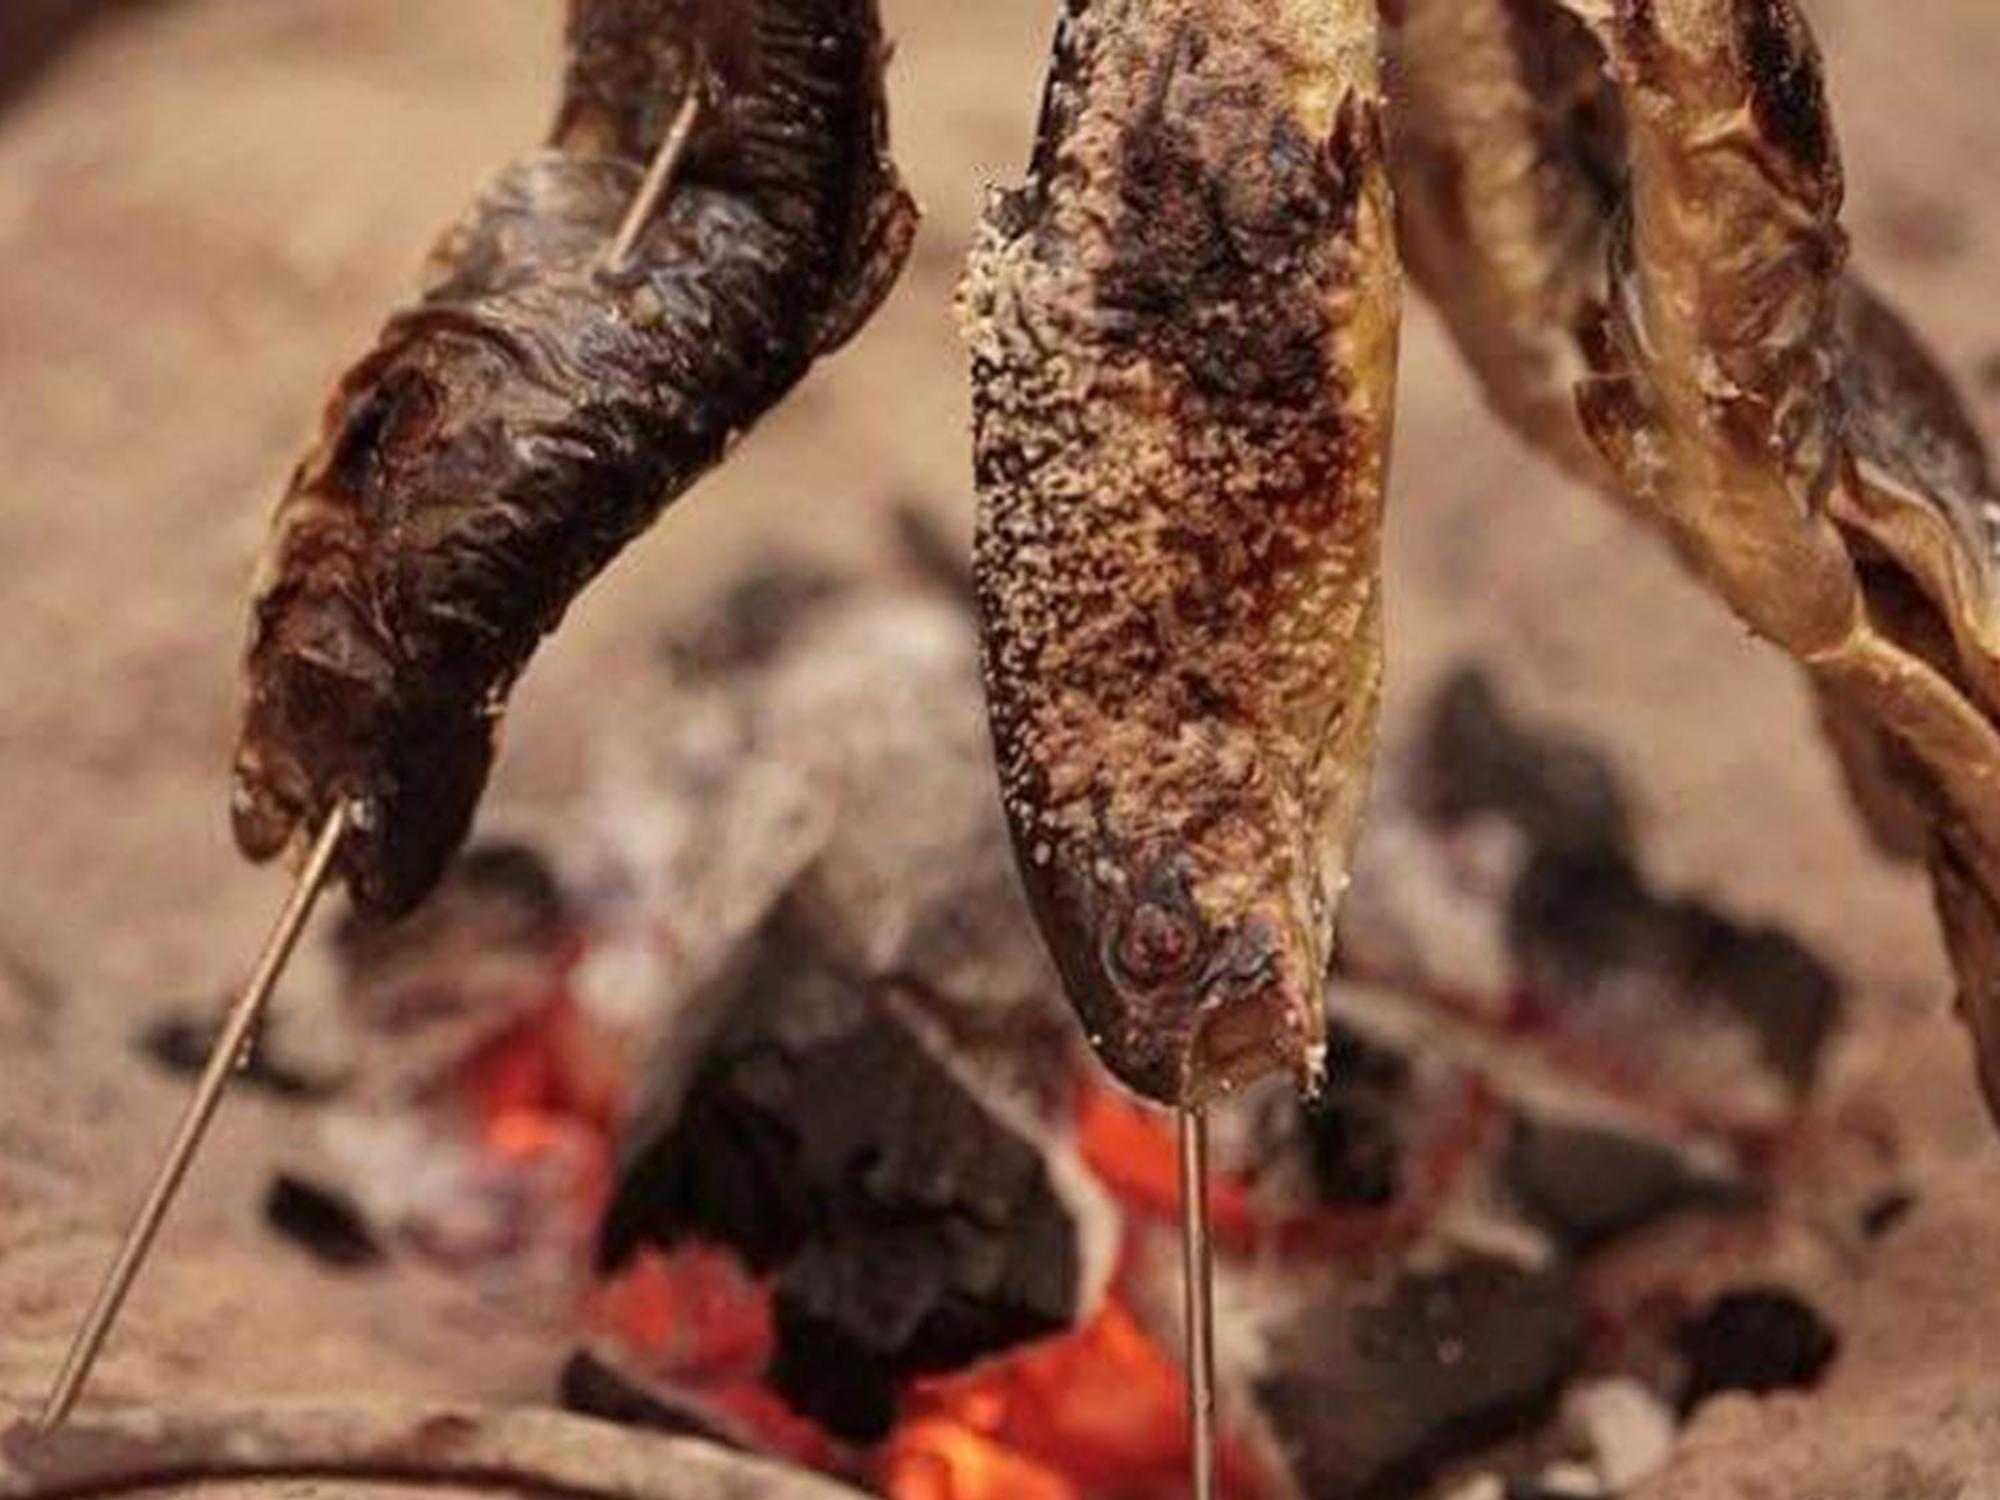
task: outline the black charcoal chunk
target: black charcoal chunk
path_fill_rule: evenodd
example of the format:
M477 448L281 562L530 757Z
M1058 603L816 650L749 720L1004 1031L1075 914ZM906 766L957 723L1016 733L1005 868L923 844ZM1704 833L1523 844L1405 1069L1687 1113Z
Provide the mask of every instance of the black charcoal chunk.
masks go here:
M1582 1359L1585 1309L1573 1280L1559 1268L1529 1270L1495 1258L1474 1255L1437 1273L1405 1275L1383 1301L1358 1304L1339 1291L1285 1319L1254 1391L1301 1492L1318 1500L1383 1500L1414 1493L1440 1468L1543 1418Z
M1689 1413L1713 1396L1728 1392L1758 1394L1812 1388L1839 1354L1839 1336L1814 1308L1791 1292L1775 1287L1754 1287L1725 1292L1685 1321L1676 1333L1676 1345L1687 1367L1680 1405Z
M1569 853L1544 849L1531 859L1510 900L1508 935L1528 988L1542 997L1559 997L1566 1009L1585 1010L1620 994L1655 993L1676 1011L1738 1027L1749 1037L1766 1068L1788 1088L1802 1093L1814 1082L1824 1047L1839 1018L1843 988L1836 974L1798 940L1776 929L1747 925L1700 901L1662 897L1649 890L1635 866L1622 855ZM1672 1015L1661 1015L1660 1026L1671 1027Z
M147 1022L135 1038L135 1049L165 1072L175 1077L196 1078L204 1071L219 1033L220 1011L208 1016L189 1009L172 1011ZM235 1086L292 1102L315 1102L336 1093L335 1082L285 1060L271 1043L268 1030L254 1036L244 1062L234 1076Z
M695 1239L728 1247L773 1282L777 1386L797 1407L843 1438L867 1442L887 1432L900 1382L911 1375L947 1371L1071 1325L1081 1292L1079 1226L1054 1185L1042 1149L990 1108L972 1074L947 1065L878 987L851 981L824 965L798 940L769 936L730 1000L728 1020L695 1064L684 1092L636 1117L600 1237L600 1262L614 1268L641 1246Z
M383 1262L385 1255L360 1209L347 1196L286 1173L277 1174L265 1195L264 1220L279 1236L300 1247L323 1265L340 1270L360 1270Z
M1676 1212L1692 1209L1728 1209L1745 1205L1751 1197L1749 1187L1699 1172L1682 1152L1672 1145L1607 1127L1523 1118L1514 1124L1503 1166L1504 1180L1522 1208L1569 1251L1582 1254Z
M1411 768L1410 791L1414 807L1427 822L1447 829L1480 815L1496 815L1514 824L1532 846L1584 854L1625 852L1633 847L1632 822L1618 779L1607 758L1589 746L1561 735L1521 728L1507 714L1483 668L1465 666L1448 679L1432 699Z
M1411 1072L1406 1058L1337 1023L1330 1030L1325 1087L1301 1108L1314 1185L1320 1201L1331 1206L1360 1208L1385 1206L1396 1200L1402 1186Z

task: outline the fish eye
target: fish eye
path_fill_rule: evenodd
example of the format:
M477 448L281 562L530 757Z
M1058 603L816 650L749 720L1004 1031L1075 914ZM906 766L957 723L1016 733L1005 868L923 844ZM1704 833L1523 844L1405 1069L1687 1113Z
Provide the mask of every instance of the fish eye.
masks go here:
M1120 927L1112 947L1112 957L1119 975L1144 988L1162 985L1187 973L1197 956L1198 937L1191 923L1182 915L1154 901L1142 901Z

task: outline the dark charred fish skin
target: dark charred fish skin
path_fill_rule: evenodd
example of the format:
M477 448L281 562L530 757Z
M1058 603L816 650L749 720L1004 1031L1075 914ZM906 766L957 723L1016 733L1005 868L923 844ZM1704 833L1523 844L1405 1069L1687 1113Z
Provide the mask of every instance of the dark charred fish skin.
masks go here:
M1381 667L1379 542L1396 357L1398 298L1373 0L1071 0L1060 25L1028 184L994 200L972 260L961 309L971 347L979 521L975 566L988 700L1005 808L1030 901L1093 1046L1123 1082L1164 1103L1193 1103L1279 1067L1310 1080L1323 1047L1323 975L1372 753Z
M233 809L237 842L254 859L273 857L344 798L361 809L339 868L362 911L393 917L428 894L464 838L486 781L507 691L578 592L879 304L905 260L916 214L886 155L885 49L873 0L573 0L566 88L549 147L509 165L432 253L420 302L390 319L374 349L338 383L314 448L297 470L277 514L254 609ZM605 268L604 253L690 88L700 101L695 130L671 188L623 266Z

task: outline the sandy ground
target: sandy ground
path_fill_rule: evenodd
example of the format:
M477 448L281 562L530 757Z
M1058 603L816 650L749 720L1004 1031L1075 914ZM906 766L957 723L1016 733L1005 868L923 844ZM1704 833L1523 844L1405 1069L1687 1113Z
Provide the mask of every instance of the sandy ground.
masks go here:
M0 1105L0 1393L31 1387L173 1105L123 1047L132 1025L168 998L210 993L243 960L276 897L275 881L240 867L226 839L224 781L245 583L270 501L333 376L408 286L424 247L490 167L535 138L552 97L557 0L179 0L96 32L0 121L0 578L9 629L0 638L0 958L19 981L0 991ZM1673 880L1783 921L1838 959L1863 1012L1849 1068L1897 1062L1887 1044L1938 1025L1949 1000L1922 881L1873 857L1849 815L1793 673L1687 585L1650 537L1550 475L1488 419L1425 311L1412 310L1391 546L1392 729L1439 671L1468 652L1495 663L1523 704L1613 745L1637 788L1649 838ZM909 274L884 314L591 594L520 691L490 819L521 820L560 806L586 768L593 733L644 688L643 664L659 631L748 556L775 545L863 562L886 554L889 506L912 498L969 535L966 388L950 295L985 185L1013 179L1026 153L1051 7L889 0L899 154L929 216ZM2000 321L1989 294L2000 259L2000 200L1983 191L2000 156L2000 23L1988 0L1933 0L1916 7L1824 0L1816 6L1844 131L1858 257L1928 335L1989 423L2000 416ZM256 1104L235 1112L136 1314L185 1357L112 1367L118 1389L441 1388L452 1376L420 1352L369 1353L367 1299L261 1253L250 1229L256 1159L284 1124ZM1985 1149L1960 1048L1923 1041L1907 1094L1940 1161ZM305 1337L278 1347L243 1311L286 1304ZM198 1267L220 1304L180 1315L172 1291ZM36 1065L46 1044L88 1061L80 1075ZM527 1377L498 1359L484 1373L492 1389Z

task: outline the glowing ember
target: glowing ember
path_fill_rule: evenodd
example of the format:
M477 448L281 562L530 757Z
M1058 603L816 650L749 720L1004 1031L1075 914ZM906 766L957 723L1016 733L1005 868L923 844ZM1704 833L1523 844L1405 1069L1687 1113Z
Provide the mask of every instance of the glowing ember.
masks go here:
M620 1275L598 1284L586 1297L586 1320L593 1328L614 1337L645 1358L649 1365L684 1382L758 1380L774 1348L768 1293L727 1254L693 1245L669 1254L643 1250Z
M892 1500L1166 1500L1186 1493L1189 1439L1180 1366L1148 1335L1118 1294L1085 1326L951 1377L914 1381L905 1389L902 1421L883 1444L865 1455L843 1448L785 1406L765 1381L775 1344L769 1288L725 1252L690 1245L671 1252L644 1251L617 1276L589 1284L582 1297L582 1321L592 1337L617 1349L620 1366L697 1405L769 1452L871 1485ZM619 1105L628 1078L617 1047L600 1035L566 992L476 1053L460 1074L460 1098L484 1147L503 1167L554 1179L554 1200L575 1212L579 1235L587 1235L606 1201ZM1084 1160L1133 1216L1169 1220L1179 1212L1175 1144L1165 1117L1092 1080L1078 1088L1078 1133ZM1214 1193L1220 1240L1239 1247L1255 1246L1271 1231L1244 1183L1221 1180ZM1225 1443L1223 1461L1231 1495L1253 1496L1265 1488L1239 1446Z
M1122 1302L1113 1300L1092 1322L1071 1334L1039 1344L960 1376L916 1383L909 1394L909 1417L884 1448L877 1469L881 1489L895 1500L1057 1500L1071 1496L1102 1500L1158 1500L1185 1492L1189 1467L1189 1435L1180 1367L1139 1325ZM1222 1457L1232 1494L1251 1495L1260 1491L1252 1464L1231 1444Z
M895 1500L1080 1500L1080 1491L1071 1480L979 1432L946 1418L921 1418L905 1423L886 1446L879 1468L880 1489Z

